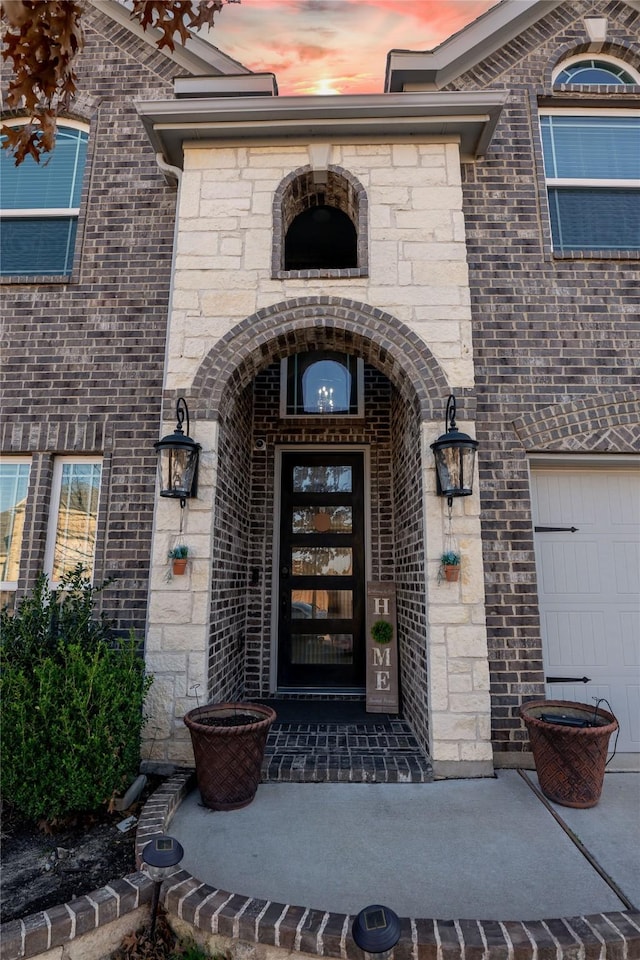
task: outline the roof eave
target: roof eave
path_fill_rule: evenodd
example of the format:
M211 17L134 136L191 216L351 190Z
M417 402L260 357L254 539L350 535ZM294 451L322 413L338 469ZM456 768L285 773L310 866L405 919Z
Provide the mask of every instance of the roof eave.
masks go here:
M155 151L173 166L183 167L184 143L257 141L262 142L280 139L309 141L319 138L366 136L392 138L407 136L458 139L463 159L472 159L482 154L490 141L506 97L503 91L475 92L462 92L311 97L247 97L235 100L218 98L171 101L137 101L136 107Z
M184 46L177 43L173 51L164 46L161 52L186 72L195 75L211 75L212 73L221 75L248 74L253 72L239 62L225 54L212 44L193 34ZM117 0L89 0L92 6L121 26L125 27L135 36L157 49L157 41L163 34L152 26L144 30L138 21L131 18L130 10Z
M482 61L559 5L563 0L504 0L431 51L390 50L387 56L385 80L385 91L393 93L402 91L406 83L417 83L434 86L440 89Z

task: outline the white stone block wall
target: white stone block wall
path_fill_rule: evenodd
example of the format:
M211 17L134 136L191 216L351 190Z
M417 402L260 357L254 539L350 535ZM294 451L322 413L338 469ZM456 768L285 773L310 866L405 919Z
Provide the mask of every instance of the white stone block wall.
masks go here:
M199 366L220 338L257 310L296 297L341 296L389 312L420 336L441 366L449 384L459 388L473 386L471 320L458 145L454 142L338 142L331 144L330 163L348 170L366 189L369 207L369 277L272 280L272 202L276 189L287 174L310 163L308 144L185 145L185 162L180 191L172 307L170 312L165 389L188 393ZM444 535L444 501L435 495L435 473L429 444L443 431L442 424L423 425L427 559L429 702L432 758L446 776L450 764L468 761L486 770L491 761L489 691L478 495L455 503L455 527L463 558L460 584L438 584L438 562ZM188 763L191 749L180 717L206 695L208 623L216 441L216 425L197 422L190 433L203 447L198 498L187 507L185 537L196 548L188 576L179 583L164 581L167 545L178 520L176 503L159 501L156 520L147 646L147 665L157 678L150 699L152 717L147 730L149 757Z

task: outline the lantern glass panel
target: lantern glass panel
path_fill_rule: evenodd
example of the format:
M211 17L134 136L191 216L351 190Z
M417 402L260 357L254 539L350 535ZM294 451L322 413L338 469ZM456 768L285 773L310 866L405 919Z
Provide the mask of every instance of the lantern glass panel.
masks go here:
M193 493L192 489L197 461L198 451L193 449L167 448L161 450L160 456L158 461L160 474L161 496L179 498L190 497Z
M475 449L471 446L442 447L436 451L436 460L442 495L447 496L471 496L475 458Z

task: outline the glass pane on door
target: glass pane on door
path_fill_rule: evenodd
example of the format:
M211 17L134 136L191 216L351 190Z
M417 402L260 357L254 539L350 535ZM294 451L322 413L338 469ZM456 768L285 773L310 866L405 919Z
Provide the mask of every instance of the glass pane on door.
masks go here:
M352 548L324 547L305 547L292 550L292 573L296 576L349 576L352 572Z
M348 634L299 634L294 637L292 648L292 664L349 665L353 663L353 636Z
M292 619L324 619L331 618L350 619L353 614L353 598L352 591L332 590L311 590L293 590L291 596L291 613Z
M352 529L352 510L351 506L341 505L343 506L329 507L316 506L308 507L298 507L293 510L292 521L292 533L316 533L321 534L330 532L337 533L350 533Z
M326 465L302 466L296 466L293 470L293 492L313 493L320 492L329 493L352 492L352 469L349 465Z

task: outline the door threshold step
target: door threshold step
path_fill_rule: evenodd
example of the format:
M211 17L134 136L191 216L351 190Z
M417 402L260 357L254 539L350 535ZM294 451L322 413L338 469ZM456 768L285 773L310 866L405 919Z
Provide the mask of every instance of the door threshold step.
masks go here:
M376 756L356 754L343 758L337 758L332 754L323 754L317 753L311 756L293 754L265 757L262 770L262 782L335 783L343 782L358 783L423 783L432 782L434 778L431 765L425 757Z
M263 780L273 782L322 782L423 783L433 781L432 765L421 749L411 730L404 721L395 719L387 722L380 721L374 725L358 723L274 723L268 735L262 772Z

